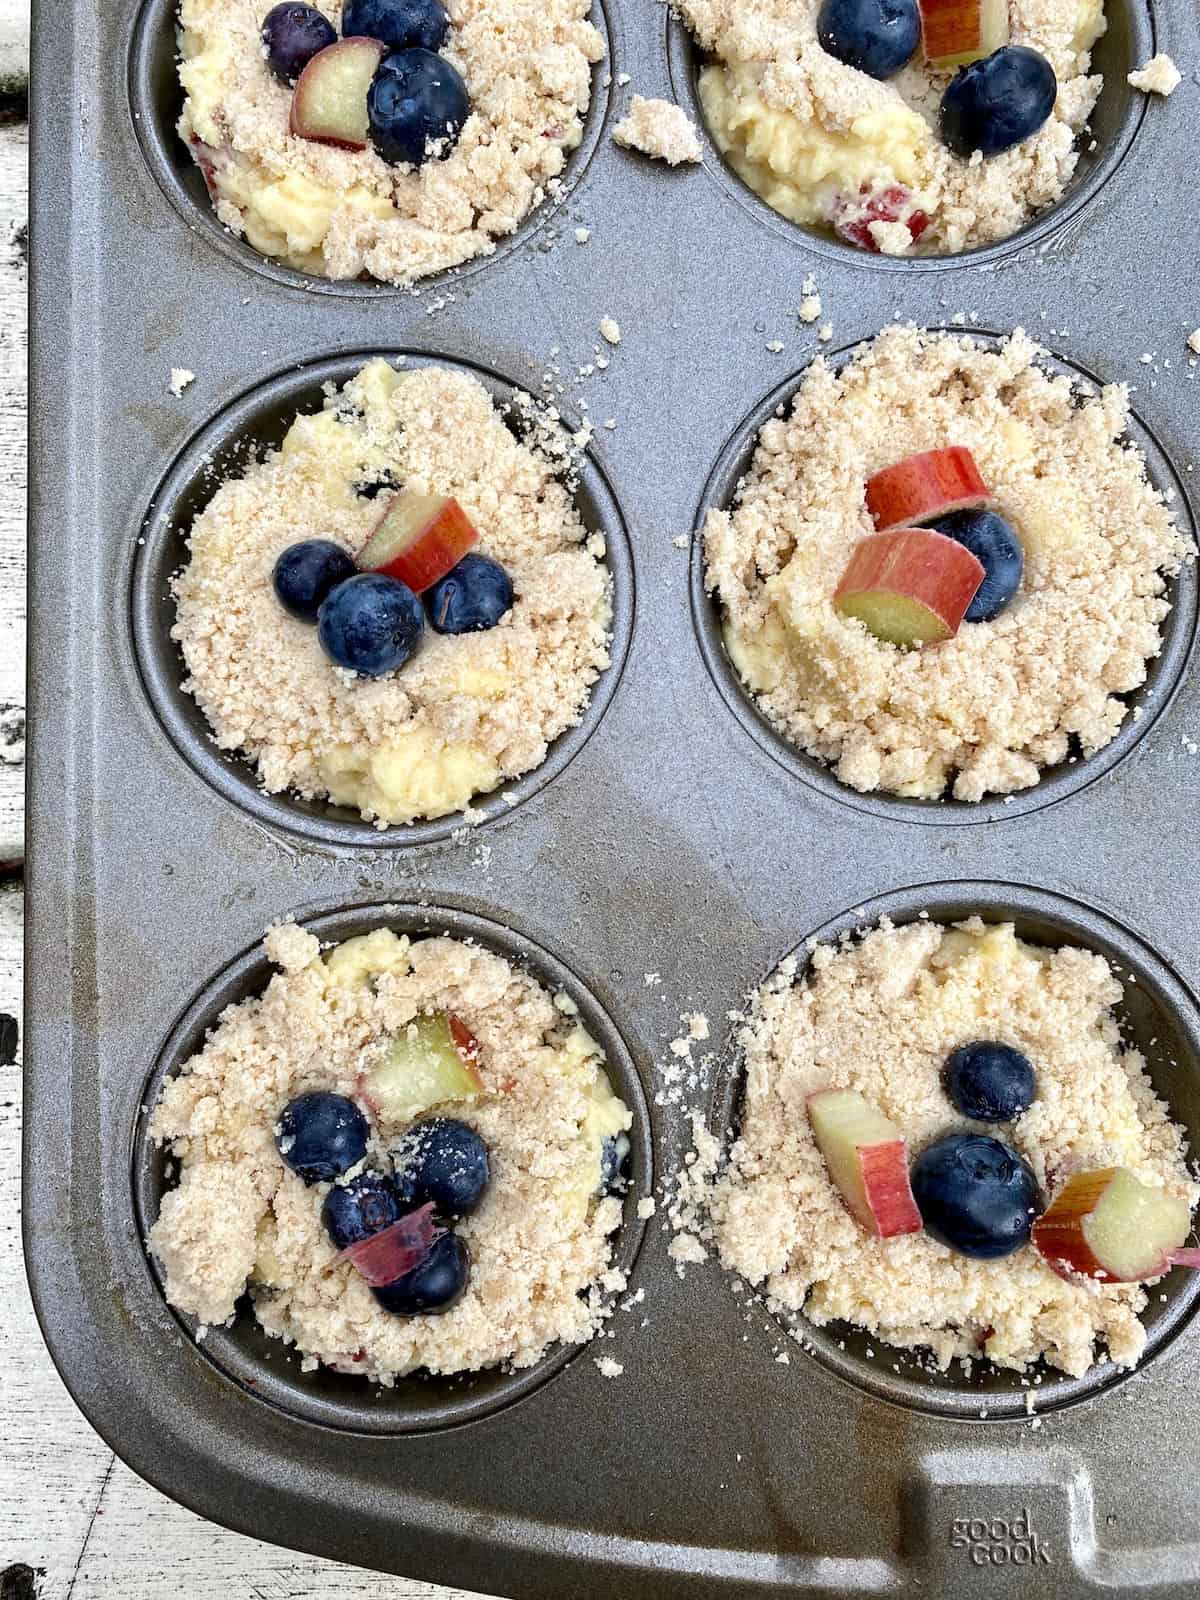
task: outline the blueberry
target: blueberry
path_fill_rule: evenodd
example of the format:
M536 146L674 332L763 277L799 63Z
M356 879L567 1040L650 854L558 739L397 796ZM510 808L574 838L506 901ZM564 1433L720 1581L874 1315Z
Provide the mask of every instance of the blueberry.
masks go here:
M394 1223L400 1215L400 1205L390 1180L384 1175L374 1172L364 1172L344 1185L337 1185L329 1190L322 1207L322 1220L334 1245L341 1250L368 1238Z
M293 84L313 56L337 40L337 33L326 17L312 5L284 1L271 9L265 17L261 31L267 54L267 64L276 78L287 84Z
M429 1253L419 1265L391 1283L371 1290L377 1301L386 1311L399 1315L439 1314L448 1310L460 1300L466 1289L470 1270L469 1252L461 1239L452 1232L446 1232L435 1241Z
M274 566L272 580L276 597L285 610L305 623L315 623L320 605L333 588L356 572L354 561L343 548L328 540L314 539L291 545L281 553Z
M433 1118L410 1127L394 1154L395 1186L403 1209L407 1211L431 1202L440 1215L450 1217L465 1216L477 1207L488 1183L490 1172L487 1146L477 1133L465 1123L451 1118Z
M615 1187L623 1176L623 1168L630 1152L630 1142L626 1134L622 1133L604 1139L601 1148L599 1191L603 1193Z
M917 0L824 0L817 19L818 38L825 51L838 60L880 80L893 76L911 59L920 37L920 17Z
M363 1158L367 1146L368 1124L362 1113L352 1101L340 1095L326 1092L311 1092L290 1100L280 1116L276 1142L283 1160L307 1185L336 1179Z
M1035 1073L1030 1061L1012 1046L994 1041L978 1041L957 1048L948 1056L943 1069L943 1081L948 1097L964 1116L983 1122L1010 1122L1028 1109L1036 1093Z
M420 600L405 584L384 574L365 573L350 577L333 589L321 604L318 613L318 639L326 654L339 666L369 677L378 677L403 665L415 651L423 634L424 618Z
M446 575L426 591L425 598L432 626L438 633L455 635L473 631L485 631L494 627L513 604L514 593L511 579L499 563L482 555L471 553L463 557Z
M462 78L450 63L427 49L409 49L386 55L377 70L368 93L368 117L373 147L385 162L420 166L429 158L443 159L451 153L470 112L470 100Z
M430 51L438 51L444 43L450 22L441 0L348 0L342 14L343 37L366 35L381 42L394 51L417 47Z
M931 527L966 547L984 566L985 576L965 614L965 621L974 622L990 621L1009 604L1021 583L1024 562L1023 547L1011 524L991 510L960 510L931 521Z
M1041 53L1024 46L1007 45L959 70L943 94L940 112L940 138L953 154L966 160L978 149L984 157L991 157L1025 140L1043 125L1053 109L1057 93L1057 81L1051 64Z
M1018 1153L995 1138L965 1133L949 1135L924 1150L914 1164L911 1176L913 1194L928 1234L952 1249L975 1260L1004 1257L1028 1242L1033 1221L1043 1208L1043 1200L1032 1170Z

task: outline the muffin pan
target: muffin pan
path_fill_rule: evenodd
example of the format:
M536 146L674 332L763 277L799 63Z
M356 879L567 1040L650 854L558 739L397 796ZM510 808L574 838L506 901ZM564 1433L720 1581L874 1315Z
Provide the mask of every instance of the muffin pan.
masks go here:
M726 1013L805 937L896 914L1013 916L1024 936L1101 948L1125 974L1127 1024L1200 1153L1200 920L1191 883L1199 732L1195 573L1188 567L1135 724L1093 761L1066 767L1008 804L930 805L857 797L765 729L725 666L694 543L698 507L730 497L758 423L792 392L817 349L841 352L895 318L998 332L1023 324L1064 364L1136 386L1134 435L1186 532L1194 533L1194 376L1184 338L1200 318L1182 257L1194 209L1195 16L1183 1L1112 0L1096 153L1062 204L1007 244L960 258L885 263L816 238L760 206L719 163L671 172L613 146L606 131L633 91L693 103L687 42L652 0L607 0L609 50L565 201L532 216L491 258L411 292L310 279L262 261L211 218L185 151L174 145L169 4L99 1L35 25L29 942L24 1229L34 1298L56 1363L89 1418L137 1472L196 1510L262 1538L469 1589L526 1596L1001 1595L1029 1588L1054 1599L1119 1592L1182 1600L1200 1587L1193 1484L1200 1429L1184 1398L1200 1380L1196 1282L1176 1272L1153 1293L1149 1357L1133 1376L1100 1369L1079 1383L1046 1373L1032 1420L1007 1375L891 1371L839 1329L791 1340L710 1260L677 1274L663 1204L641 1230L635 1201L684 1159L694 1107L723 1131L736 1105L736 1058L723 1044ZM576 996L635 1112L634 1188L616 1249L643 1301L616 1314L593 1346L554 1352L529 1372L373 1389L299 1370L293 1354L237 1323L198 1342L165 1302L143 1239L166 1174L144 1137L144 1107L226 1002L263 981L256 945L268 923L290 914L332 937L377 923L472 932ZM289 416L374 351L465 364L499 393L524 388L599 426L576 494L586 520L606 533L617 604L613 659L580 726L466 837L451 822L380 833L343 814L260 793L246 768L218 753L179 684L164 588L213 462L278 437ZM720 1069L680 1099L662 1072L684 1010L708 1015ZM1168 103L1133 95L1123 74L1158 48L1172 53L1186 80ZM795 315L810 272L834 333L825 345ZM197 374L178 399L166 389L172 366ZM597 331L607 315L623 328L615 349Z

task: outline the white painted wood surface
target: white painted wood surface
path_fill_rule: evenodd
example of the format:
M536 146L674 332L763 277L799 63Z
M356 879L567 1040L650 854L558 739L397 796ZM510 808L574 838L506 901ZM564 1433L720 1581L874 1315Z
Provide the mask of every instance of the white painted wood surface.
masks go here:
M24 243L27 139L24 125L0 126L0 864L21 859L23 835L24 673L25 555L25 360L26 338ZM0 0L0 9L11 4L11 0Z
M39 1335L23 1274L19 1223L20 1053L14 1063L0 1062L0 1596L13 1600L189 1600L210 1595L232 1600L467 1600L463 1592L389 1577L300 1555L216 1527L165 1498L125 1468L86 1423L59 1380ZM22 849L25 559L25 272L22 242L26 210L26 129L0 125L0 709L0 993L0 1013L21 1016L22 898L19 868ZM14 31L20 32L25 0L0 0L0 66L9 66Z

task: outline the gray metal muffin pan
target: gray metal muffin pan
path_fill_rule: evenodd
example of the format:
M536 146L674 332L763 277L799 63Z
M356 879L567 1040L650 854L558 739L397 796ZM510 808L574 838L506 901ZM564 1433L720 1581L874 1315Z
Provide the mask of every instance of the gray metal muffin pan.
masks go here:
M495 256L413 294L307 279L264 262L218 227L172 126L178 107L166 0L136 10L103 1L40 13L34 33L30 904L24 1229L33 1296L54 1358L85 1413L136 1471L203 1514L279 1543L493 1593L555 1596L956 1595L1141 1593L1180 1600L1200 1589L1194 1494L1200 1435L1188 1397L1200 1380L1195 1281L1173 1273L1148 1311L1152 1355L1134 1375L1042 1376L1035 1430L1012 1378L872 1360L850 1330L808 1330L801 1349L710 1260L677 1276L661 1209L643 1232L630 1214L616 1245L645 1299L590 1350L554 1352L530 1372L381 1389L301 1372L243 1318L198 1344L166 1304L142 1241L163 1169L145 1142L142 1107L227 1002L263 981L256 945L267 923L290 913L333 936L377 922L469 930L568 987L591 1017L637 1116L634 1196L680 1163L691 1141L688 1109L665 1093L660 1067L684 1009L706 1012L719 1042L726 1013L805 937L890 913L1012 915L1028 936L1104 949L1126 975L1126 1022L1178 1117L1200 1138L1200 913L1191 889L1196 813L1195 582L1186 572L1136 731L1008 805L909 804L856 796L773 737L727 674L696 559L673 542L732 492L757 420L794 389L819 344L794 316L804 276L815 274L839 351L899 316L926 325L1025 326L1064 363L1136 386L1134 434L1186 527L1196 526L1190 451L1198 410L1183 338L1198 319L1185 246L1194 231L1195 9L1110 0L1096 147L1064 202L1011 242L960 258L882 262L784 223L719 165L669 172L615 148L607 136L629 93L693 95L694 51L654 0L606 0L608 47L567 201L532 217ZM177 685L163 590L203 480L198 456L268 443L321 381L374 351L463 362L500 386L540 391L547 362L563 370L563 414L603 420L578 492L584 516L608 535L618 608L614 659L583 725L465 840L449 824L379 833L342 814L260 794L244 767L217 754ZM1123 74L1160 47L1190 76L1169 103L1133 96ZM736 1105L736 1057L718 1045L721 1068L691 1099L723 1131ZM625 334L606 371L575 385L609 314ZM179 400L165 389L172 365L197 373ZM607 1381L591 1359L603 1352L625 1369Z

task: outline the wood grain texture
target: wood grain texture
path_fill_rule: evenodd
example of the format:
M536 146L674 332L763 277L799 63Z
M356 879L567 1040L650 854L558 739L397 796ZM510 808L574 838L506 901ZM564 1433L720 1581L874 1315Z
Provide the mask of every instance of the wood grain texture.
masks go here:
M116 1459L79 1413L50 1361L38 1330L24 1275L19 1223L20 1047L9 1061L11 1034L0 1024L0 1206L0 1542L0 1589L19 1600L189 1600L212 1595L231 1600L472 1600L464 1592L388 1577L298 1554L230 1532L188 1512L141 1481ZM0 864L20 863L23 839L25 552L26 197L27 135L24 125L0 124ZM0 1015L20 1016L23 898L18 875L0 880ZM22 0L0 0L0 43L5 67L12 60L12 36L26 9Z
M27 131L24 125L0 125L0 864L20 859L23 849L25 569L25 509L26 247ZM0 0L1 15L12 14L6 0Z

